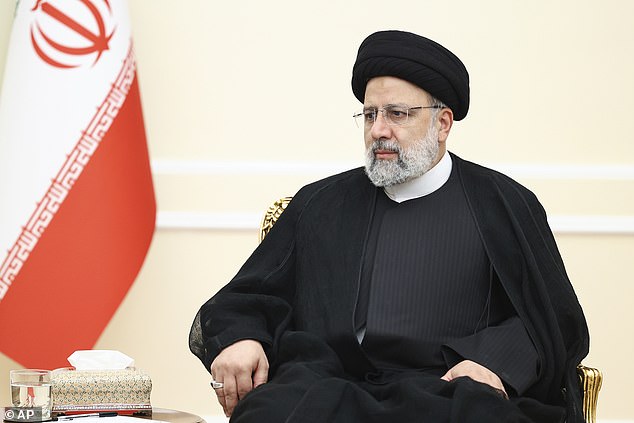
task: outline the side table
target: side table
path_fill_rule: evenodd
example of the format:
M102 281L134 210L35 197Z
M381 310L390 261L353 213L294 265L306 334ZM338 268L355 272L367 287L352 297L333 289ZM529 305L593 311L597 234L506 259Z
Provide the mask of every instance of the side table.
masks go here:
M143 416L143 415L134 416L135 418L159 420L171 423L207 423L204 419L197 415L191 413L170 409L152 407L152 415ZM4 416L5 407L0 407L0 413Z
M197 415L186 412L175 410L169 409L157 408L153 407L151 416L138 416L141 418L149 418L154 420L158 420L165 421L171 423L206 423L204 419Z

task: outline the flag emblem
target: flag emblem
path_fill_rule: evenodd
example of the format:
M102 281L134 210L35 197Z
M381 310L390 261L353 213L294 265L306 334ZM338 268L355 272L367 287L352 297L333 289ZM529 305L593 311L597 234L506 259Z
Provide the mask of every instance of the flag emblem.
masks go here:
M30 32L33 47L38 56L47 63L52 66L60 68L71 68L79 66L85 63L87 57L94 57L93 64L97 62L104 51L108 50L110 41L115 31L112 27L111 7L107 0L79 0L84 9L76 7L66 0L57 2L44 0L38 0L31 12L35 14L34 20Z

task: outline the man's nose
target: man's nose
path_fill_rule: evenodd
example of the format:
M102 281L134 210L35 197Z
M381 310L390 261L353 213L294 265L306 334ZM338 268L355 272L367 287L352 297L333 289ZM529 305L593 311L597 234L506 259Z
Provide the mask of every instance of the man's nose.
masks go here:
M391 132L392 130L390 125L388 125L386 120L382 112L378 112L375 120L372 125L370 129L370 133L373 139L379 139L383 138L387 139L391 138Z

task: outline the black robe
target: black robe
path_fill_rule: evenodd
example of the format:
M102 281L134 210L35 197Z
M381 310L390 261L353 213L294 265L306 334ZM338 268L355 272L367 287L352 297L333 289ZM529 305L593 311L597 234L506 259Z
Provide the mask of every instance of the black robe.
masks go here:
M302 333L325 342L336 355L342 370L352 378L367 380L376 370L359 345L355 336L353 318L364 254L376 190L360 167L305 186L295 196L279 220L230 283L201 307L190 332L190 347L209 371L211 363L223 348L241 339L256 339L262 343L271 364L270 379L275 380L277 370L287 361L306 356L299 349L304 343L287 341L282 352L280 340ZM546 405L566 406L567 422L583 422L581 396L575 369L588 351L589 339L585 318L566 273L542 206L532 192L506 176L451 155L490 262L533 343L538 355L537 380L523 395Z

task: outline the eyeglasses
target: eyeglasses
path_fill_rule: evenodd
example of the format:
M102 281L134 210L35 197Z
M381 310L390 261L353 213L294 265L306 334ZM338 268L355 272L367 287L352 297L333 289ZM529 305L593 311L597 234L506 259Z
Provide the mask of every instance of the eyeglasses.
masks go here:
M389 105L382 108L372 108L364 109L362 112L354 114L353 117L358 127L369 127L373 125L378 117L378 113L381 112L386 123L393 126L401 126L407 123L410 115L410 111L420 109L439 109L445 107L441 105L423 106L409 107L397 105Z

